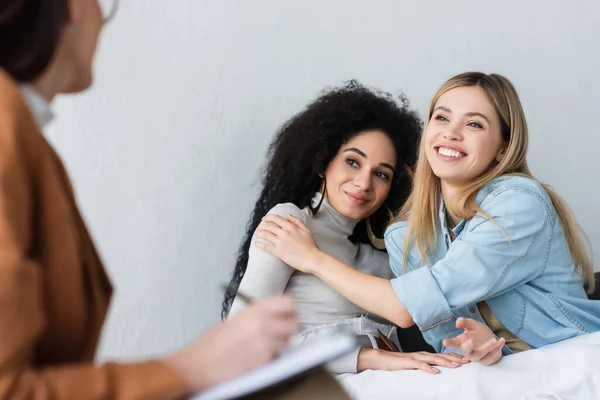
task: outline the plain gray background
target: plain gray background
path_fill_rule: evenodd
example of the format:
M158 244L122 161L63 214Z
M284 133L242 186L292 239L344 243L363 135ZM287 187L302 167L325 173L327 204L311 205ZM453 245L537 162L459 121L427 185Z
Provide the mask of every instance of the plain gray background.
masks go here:
M423 116L434 91L451 75L468 70L503 73L514 82L524 105L531 132L529 159L534 175L555 187L569 202L597 250L600 246L600 227L598 223L598 121L600 5L596 0L561 1L557 0L452 1L340 0L169 0L124 0L116 20L105 29L96 64L96 83L89 93L59 100L55 106L57 118L48 132L72 174L80 203L117 289L100 356L132 358L163 353L187 343L218 320L222 296L218 284L228 280L240 240L258 190L257 181L267 146L277 127L326 87L351 79L395 93L404 92Z

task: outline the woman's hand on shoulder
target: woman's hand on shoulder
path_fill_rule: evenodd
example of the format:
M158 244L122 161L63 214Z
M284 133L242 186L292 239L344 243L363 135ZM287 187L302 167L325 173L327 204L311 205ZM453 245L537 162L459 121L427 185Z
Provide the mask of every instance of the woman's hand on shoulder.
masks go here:
M502 338L498 339L491 329L487 325L470 318L459 318L456 323L456 327L460 329L464 329L463 333L454 338L444 340L443 345L448 348L459 348L463 356L474 362L478 362L484 365L491 365L497 363L502 357L502 349L506 341Z
M368 369L377 370L393 371L400 370L422 370L429 373L437 374L441 371L433 366L440 366L448 368L456 368L470 362L465 358L453 353L439 354L424 352L412 352L408 353L398 352L392 352L376 349L364 348L359 352L357 366L357 371L361 372Z
M318 264L318 260L322 252L318 248L311 232L301 220L289 214L287 219L278 215L271 214L264 217L255 234L255 239L262 239L259 241L255 241L254 245L261 250L271 254L278 258L295 269L308 273L313 273Z

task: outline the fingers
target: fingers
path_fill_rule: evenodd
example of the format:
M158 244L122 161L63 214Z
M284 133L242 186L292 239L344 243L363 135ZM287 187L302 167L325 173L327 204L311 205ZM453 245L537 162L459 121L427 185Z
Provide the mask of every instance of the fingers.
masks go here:
M479 363L487 366L492 365L496 363L502 358L502 354L501 351L499 352L493 352L480 359Z
M245 321L244 326L235 327L245 335L245 343L252 347L251 352L262 358L271 359L281 353L288 344L292 336L298 332L298 325L294 320L284 319L284 320L263 315L262 317L251 321Z
M308 229L302 220L290 214L288 216L288 220L298 227L304 229L308 230Z
M438 354L425 352L403 353L393 352L393 353L381 350L377 350L377 357L378 363L370 369L380 369L392 371L399 370L408 370L412 369L419 370L434 374L440 373L440 369L433 367L438 366L449 368L457 368L469 361L461 360L461 356L450 354Z
M460 348L465 342L469 338L467 333L474 330L479 327L478 322L472 319L468 318L459 317L456 322L456 327L459 329L463 329L466 331L459 335L454 338L444 339L443 341L443 345L448 348Z
M450 352L451 353L443 353L439 354L442 355L451 359L460 359L464 358L460 355L459 354Z
M480 327L480 325L476 320L469 318L467 318L459 317L456 322L456 327L459 329L464 329L470 331L472 331Z
M272 223L276 225L282 229L286 231L290 231L296 227L296 225L284 218L278 215L274 214L270 214L262 218L263 223Z
M255 239L259 239L264 240L270 243L271 244L275 244L276 240L277 240L278 236L272 232L267 230L257 230L255 234ZM257 243L261 243L259 242L254 242Z
M486 356L490 353L502 348L506 340L502 338L499 340L494 338L475 348L473 348L473 344L472 340L467 341L471 344L471 351L465 349L466 352L463 352L470 360L480 362Z
M264 340L272 342L275 350L279 351L286 345L290 338L298 332L299 328L295 304L292 299L286 296L279 296L259 301L249 306L234 317L242 316L242 319L236 319L240 329L248 329L248 334L253 335Z
M466 357L472 361L475 361L472 357L473 350L474 344L472 339L467 339L466 341L461 344L460 349L462 354Z
M436 368L426 362L422 361L414 360L414 359L410 361L409 362L408 369L413 369L420 370L433 374L438 374L440 373L439 369Z
M277 349L280 350L287 344L292 336L298 333L299 329L299 325L296 319L286 318L288 319L276 318L270 318L266 325L269 332L266 335L279 342Z
M458 338L448 339L444 339L443 342L443 346L447 348L458 348L460 347L462 343L460 339L457 337Z
M262 221L257 228L257 232L264 231L270 232L274 234L275 235L280 236L285 231L279 225L273 222L272 222Z
M431 365L435 365L450 368L455 368L459 367L462 363L457 362L457 360L453 360L441 354L437 354L424 352L420 352L412 354L412 358L418 361L422 361L427 363Z
M479 361L485 356L492 351L493 351L493 349L497 347L498 340L494 338L490 340L482 345L476 348L474 348L472 353L470 359L474 361Z
M440 371L425 361L417 359L424 356L418 353L392 353L385 351L379 351L380 358L385 360L384 367L383 369L392 371L399 370L420 370L437 375Z
M466 335L464 333L454 338L446 339L443 340L443 345L447 348L458 348L464 343L466 339Z
M275 223L271 222L263 222L257 227L255 235L255 239L261 239L270 243L265 243L266 245L275 244L278 237L280 237L284 232L282 228ZM265 250L259 246L257 246L260 250ZM262 243L260 242L255 242L256 243Z
M465 364L470 362L471 361L462 356L455 353L443 353L438 355L452 362L456 362L460 364Z
M484 365L491 365L497 363L502 357L502 349L506 342L504 338L500 338L497 342L495 347L489 352L481 358L479 362Z

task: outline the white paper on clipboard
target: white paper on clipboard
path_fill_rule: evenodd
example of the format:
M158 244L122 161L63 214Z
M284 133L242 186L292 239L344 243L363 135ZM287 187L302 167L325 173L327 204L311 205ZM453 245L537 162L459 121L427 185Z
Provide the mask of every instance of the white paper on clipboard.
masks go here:
M250 394L294 377L322 365L354 350L358 345L356 337L352 335L338 333L334 335L324 335L296 346L292 346L284 351L279 357L267 364L243 375L221 384L190 398L190 400L213 400L230 399Z

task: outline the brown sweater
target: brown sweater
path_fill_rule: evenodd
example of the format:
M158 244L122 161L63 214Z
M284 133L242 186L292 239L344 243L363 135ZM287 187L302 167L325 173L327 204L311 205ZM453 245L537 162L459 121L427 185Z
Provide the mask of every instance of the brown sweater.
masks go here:
M184 396L184 383L179 375L163 362L157 360L130 364L110 363L102 365L93 364L94 354L110 300L112 288L97 252L78 210L69 178L57 154L42 136L13 79L0 69L0 400L51 399L63 400L110 399L176 399Z

